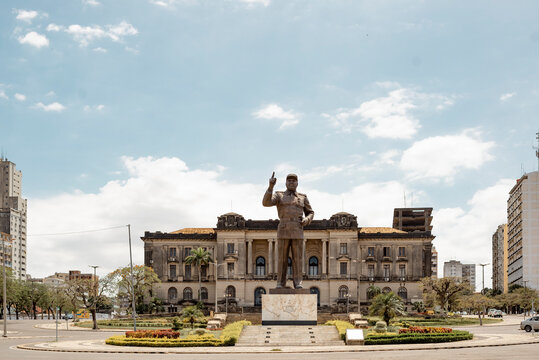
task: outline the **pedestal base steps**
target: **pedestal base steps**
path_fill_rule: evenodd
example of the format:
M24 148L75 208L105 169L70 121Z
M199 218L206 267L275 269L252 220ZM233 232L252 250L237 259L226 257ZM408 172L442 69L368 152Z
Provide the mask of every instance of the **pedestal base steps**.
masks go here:
M337 330L334 326L245 326L239 339L235 346L290 346L313 345L336 346L344 345L344 342L341 340Z

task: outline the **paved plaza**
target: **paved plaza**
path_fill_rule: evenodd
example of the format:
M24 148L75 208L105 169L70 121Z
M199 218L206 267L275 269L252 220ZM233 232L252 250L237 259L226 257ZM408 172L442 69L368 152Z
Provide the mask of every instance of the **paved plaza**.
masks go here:
M522 316L507 316L503 323L486 325L482 327L474 326L460 328L474 333L474 339L469 341L435 344L416 344L367 346L323 345L305 346L247 346L196 348L146 348L109 346L104 343L105 338L119 333L115 331L103 330L98 331L66 329L66 322L61 323L59 330L59 341L55 342L55 325L49 320L13 320L8 322L9 336L0 340L0 351L3 359L95 359L96 355L101 359L127 359L140 358L159 359L165 357L175 357L188 355L190 359L204 358L235 359L252 358L253 353L257 353L257 358L266 359L295 359L304 358L306 353L313 360L326 358L343 359L379 359L392 358L405 359L430 358L434 356L438 359L483 359L502 359L516 356L520 359L536 359L539 348L539 333L527 333L518 329Z

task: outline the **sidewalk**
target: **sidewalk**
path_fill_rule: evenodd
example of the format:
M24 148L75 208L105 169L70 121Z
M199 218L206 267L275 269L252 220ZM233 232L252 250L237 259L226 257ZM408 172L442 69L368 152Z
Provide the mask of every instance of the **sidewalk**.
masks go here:
M264 346L202 347L166 348L133 347L107 345L104 340L84 340L52 342L40 342L20 345L16 348L28 350L63 352L108 353L131 353L154 354L194 354L243 353L272 353L276 352L287 353L317 353L340 352L358 352L408 350L423 350L467 348L514 345L539 343L539 336L532 334L525 333L516 335L484 334L477 336L472 340L448 343L428 344L373 345L359 346L276 346Z
M68 328L66 329L66 322L58 322L58 331L89 331L96 332L94 331L105 332L125 332L130 330L128 329L119 329L111 328L94 330L91 328L87 328L76 326L75 323L71 322L68 323ZM36 328L51 330L56 330L56 323L46 323L44 324L37 324L33 326Z

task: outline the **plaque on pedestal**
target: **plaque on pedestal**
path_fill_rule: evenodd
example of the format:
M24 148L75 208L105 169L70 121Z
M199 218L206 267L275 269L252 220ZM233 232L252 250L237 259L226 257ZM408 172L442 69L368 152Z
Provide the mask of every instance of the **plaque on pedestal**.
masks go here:
M310 294L308 289L292 289L282 288L280 289L270 289L270 294L262 294L262 325L317 325L317 294Z

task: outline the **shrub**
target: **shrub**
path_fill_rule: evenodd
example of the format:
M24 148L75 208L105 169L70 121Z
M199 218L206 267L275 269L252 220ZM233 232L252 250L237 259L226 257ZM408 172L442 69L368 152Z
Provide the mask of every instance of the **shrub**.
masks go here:
M435 333L450 333L453 331L451 328L435 327L425 327L411 326L408 328L404 328L399 330L399 334L406 333L426 333L430 334Z
M327 321L324 325L332 325L336 327L339 333L341 340L345 340L346 334L346 329L351 329L355 327L349 322L341 320L329 320L331 321Z
M375 332L379 333L383 333L387 332L387 326L385 321L378 321L375 326L374 329Z
M206 329L198 328L189 332L189 335L203 335L207 333Z
M239 337L244 326L252 325L251 321L241 320L243 321L238 321L225 326L221 334L220 338L222 341L224 346L234 346L237 341Z
M420 343L436 343L469 340L473 338L473 334L466 331L454 331L450 333L408 333L389 335L383 335L379 334L373 335L368 335L365 340L365 345L397 344Z
M191 338L183 339L168 339L146 338L128 338L124 336L112 336L105 341L108 345L129 346L161 347L189 347L212 346L222 346L222 341L214 337L211 339L204 337L200 339L198 337L195 339Z
M176 331L182 329L183 325L178 317L174 317L172 320L172 329Z
M125 334L126 338L161 338L176 339L180 337L180 333L172 330L138 330L136 331L127 331Z

